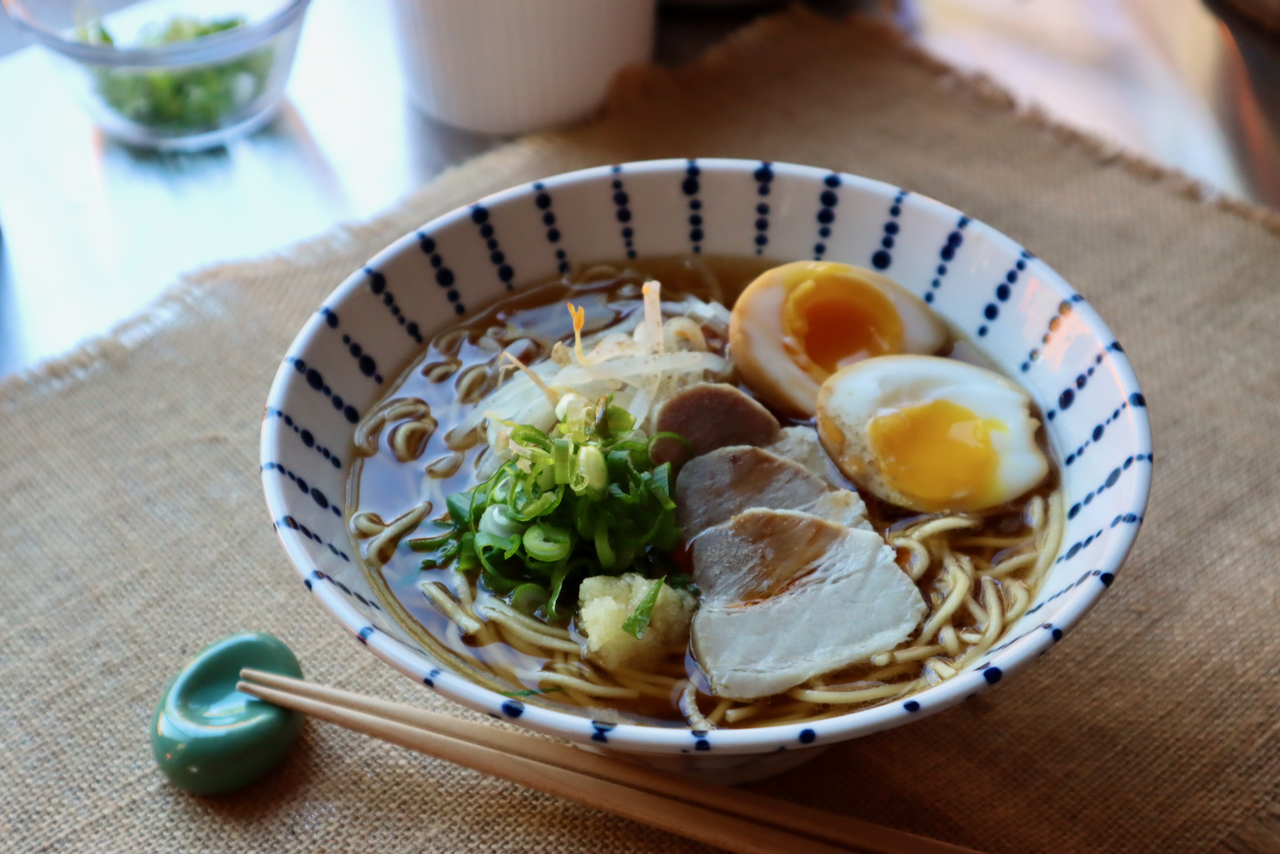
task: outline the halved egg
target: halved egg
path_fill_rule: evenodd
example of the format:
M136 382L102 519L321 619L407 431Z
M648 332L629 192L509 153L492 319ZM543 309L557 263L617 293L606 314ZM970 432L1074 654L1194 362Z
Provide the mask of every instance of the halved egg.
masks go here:
M824 382L817 398L817 426L821 442L846 478L888 502L923 512L974 512L1009 502L1041 483L1050 467L1035 438L1040 422L1031 415L1032 400L1024 390L1003 376L964 362L930 356L902 355L867 360L838 371Z
M745 289L734 305L730 325L731 356L749 386L761 399L778 409L810 416L814 413L819 385L840 368L874 356L903 353L935 353L947 340L946 328L921 299L883 275L849 265L817 261L789 263L764 272Z

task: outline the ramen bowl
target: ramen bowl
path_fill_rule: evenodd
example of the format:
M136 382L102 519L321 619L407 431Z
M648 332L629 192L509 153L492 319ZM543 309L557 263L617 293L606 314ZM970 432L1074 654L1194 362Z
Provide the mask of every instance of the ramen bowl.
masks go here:
M1151 441L1145 402L1124 351L1090 305L1044 262L1010 238L940 202L879 181L807 166L725 159L645 161L588 169L514 187L443 215L391 245L344 281L318 309L292 344L269 392L261 441L262 474L267 502L283 546L310 594L368 651L415 681L473 709L591 749L619 752L656 766L740 783L794 767L831 744L904 724L942 711L1018 673L1077 624L1112 583L1143 519L1150 481ZM598 720L536 700L508 697L476 683L448 661L435 657L392 617L393 606L379 598L359 562L344 510L356 425L440 331L520 288L596 262L680 256L758 256L777 262L820 258L875 269L915 293L1031 395L1042 412L1066 498L1065 536L1029 609L992 648L952 678L910 696L825 719L744 729L704 729Z

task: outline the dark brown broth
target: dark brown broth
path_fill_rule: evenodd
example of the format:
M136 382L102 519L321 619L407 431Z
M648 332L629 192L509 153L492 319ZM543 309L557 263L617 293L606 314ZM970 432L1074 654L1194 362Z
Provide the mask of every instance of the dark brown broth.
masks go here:
M397 382L386 398L416 397L428 403L440 424L418 460L402 464L389 449L384 429L377 454L361 459L353 466L348 492L347 519L359 512L374 512L389 521L423 499L424 468L451 453L445 442L446 433L473 408L457 404L457 382L469 371L496 364L501 351L487 339L500 339L527 362L545 357L554 341L572 342L572 326L564 303L568 300L586 307L586 332L602 330L641 310L637 279L620 282L604 268L584 271L587 279L598 273L599 281L572 285L560 280L547 282L502 300L456 329L437 336L423 355ZM453 590L452 572L420 569L421 556L401 547L380 571L364 564L374 586L400 606L391 610L406 629L438 655L452 659L462 671L497 690L538 689L535 679L524 685L509 685L478 669L441 641L452 624L427 601L418 585L433 579ZM730 306L749 281L781 262L756 258L668 258L630 261L611 266L633 270L663 282L663 299L678 300L689 294ZM964 531L965 537L990 536L1006 537L1029 533L1022 511L1033 495L1047 496L1057 487L1058 471L1052 466L1050 476L1037 489L986 517L981 527ZM683 725L684 719L675 703L644 697L639 700L601 701L628 718L660 725ZM483 444L468 449L455 475L435 480L438 495L429 519L444 515L443 496L473 486ZM872 526L881 534L904 526L919 516L864 494ZM703 699L713 704L707 680L691 653L668 662L674 674L682 671L695 683ZM830 685L856 681L877 668L862 664L827 677ZM526 671L536 671L546 662L501 643L504 656L520 661ZM433 382L425 374L458 365L447 381ZM931 573L918 583L927 600L938 580ZM975 547L967 552L990 560L996 549ZM1047 458L1053 460L1042 426L1038 438ZM563 707L552 694L533 700ZM356 541L352 544L363 558L368 541ZM465 643L483 659L485 653L468 638ZM477 387L487 392L495 385L491 378ZM428 521L416 535L431 535ZM517 327L523 334L512 336L508 327ZM782 417L783 423L811 423ZM715 272L714 279L705 275L706 268Z

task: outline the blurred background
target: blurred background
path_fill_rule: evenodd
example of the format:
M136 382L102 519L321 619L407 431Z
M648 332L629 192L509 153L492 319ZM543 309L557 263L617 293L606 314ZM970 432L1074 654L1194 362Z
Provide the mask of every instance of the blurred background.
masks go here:
M503 104L485 101L480 72L450 72L441 62L465 63L466 56L446 56L453 39L431 42L437 29L475 25L435 10L444 0L314 0L304 11L291 70L284 61L283 97L249 118L245 131L201 151L166 151L116 140L124 131L85 110L74 88L88 80L105 93L106 72L94 71L68 86L70 65L0 14L0 375L26 370L116 326L150 302L184 272L224 260L259 256L383 211L444 169L483 151L576 106L513 118L503 133ZM815 0L809 4L825 14L865 13L889 18L927 51L956 67L988 75L1023 104L1129 152L1192 176L1217 192L1280 208L1280 160L1275 128L1280 111L1280 39L1272 32L1277 4L1260 0L992 0ZM727 33L785 4L708 1L659 4L651 34L640 31L653 19L652 0L641 0L628 22L608 24L628 38L598 52L597 64L632 49L670 66L690 62ZM109 21L129 0L98 0L95 9ZM4 0L9 10L42 6L33 0ZM231 89L250 87L255 77L242 73Z

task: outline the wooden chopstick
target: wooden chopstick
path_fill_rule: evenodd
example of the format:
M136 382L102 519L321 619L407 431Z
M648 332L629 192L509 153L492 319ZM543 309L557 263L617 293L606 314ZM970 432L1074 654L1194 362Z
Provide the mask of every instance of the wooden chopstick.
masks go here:
M246 668L237 689L265 700L435 757L735 852L829 852L853 850L887 854L978 854L968 849L733 788L703 782L545 740L405 705Z
M456 739L435 732L271 688L241 682L238 689L264 699L413 750L654 827L741 854L780 854L793 851L808 854L847 854L848 849L837 848L692 805L502 751L489 746Z

